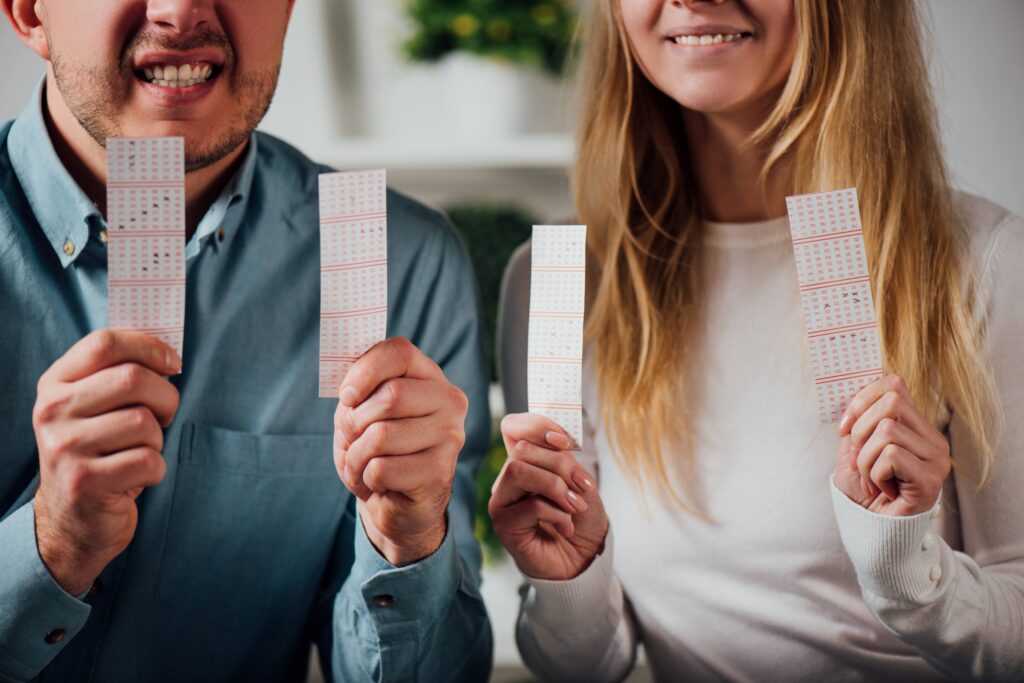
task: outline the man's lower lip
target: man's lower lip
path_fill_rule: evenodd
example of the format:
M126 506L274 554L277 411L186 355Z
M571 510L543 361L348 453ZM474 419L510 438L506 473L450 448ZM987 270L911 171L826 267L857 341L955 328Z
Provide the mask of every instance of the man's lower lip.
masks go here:
M214 78L205 82L185 87L175 87L163 86L139 79L135 79L147 94L167 104L187 104L198 100L210 92L218 79Z

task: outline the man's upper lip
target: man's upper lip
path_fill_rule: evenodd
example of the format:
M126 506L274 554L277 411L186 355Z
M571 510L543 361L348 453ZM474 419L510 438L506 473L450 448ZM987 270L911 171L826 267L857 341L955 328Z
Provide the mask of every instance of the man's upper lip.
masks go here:
M136 70L159 65L171 65L178 66L186 64L206 63L216 66L222 66L225 60L222 51L212 48L183 51L176 51L166 50L145 52L135 55L134 66Z
M748 28L744 28L735 26L714 24L705 24L703 25L681 26L670 29L666 34L667 38L672 39L680 36L693 35L699 36L704 35L712 35L721 34L726 35L744 33L754 33Z

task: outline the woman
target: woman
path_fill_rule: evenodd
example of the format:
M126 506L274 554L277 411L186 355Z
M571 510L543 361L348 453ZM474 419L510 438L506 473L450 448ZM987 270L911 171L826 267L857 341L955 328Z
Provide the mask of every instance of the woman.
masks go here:
M588 224L591 257L586 335L583 450L572 454L564 431L537 414L509 415L501 427L510 458L496 483L490 508L496 531L527 579L517 636L523 658L543 679L614 682L629 673L641 642L659 680L1024 680L1024 461L1017 452L1024 428L1013 416L1024 397L1023 292L1024 222L992 204L948 189L912 0L728 0L712 1L600 0L594 7L585 60L584 115L574 181L579 222ZM847 187L857 187L887 376L861 389L836 427L818 423L784 197ZM522 395L529 255L519 255L507 273L503 372L512 404Z

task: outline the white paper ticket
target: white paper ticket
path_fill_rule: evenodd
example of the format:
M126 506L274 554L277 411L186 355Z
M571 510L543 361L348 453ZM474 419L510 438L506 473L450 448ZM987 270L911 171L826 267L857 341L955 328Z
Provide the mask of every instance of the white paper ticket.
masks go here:
M139 331L163 340L182 355L185 311L185 226L184 139L179 137L164 138L109 138L107 142L108 302L110 327Z
M544 226L533 227L528 350L528 411L547 416L562 427L575 440L577 447L582 446L582 360L585 284L586 225Z
M387 239L386 172L382 170L361 171L323 174L319 178L321 269L321 305L319 373L319 397L337 398L341 383L350 366L371 347L385 338L387 323Z
M805 321L821 419L824 424L838 421L851 400L863 387L883 375L882 355L869 278L856 188L830 192L788 197L787 204Z

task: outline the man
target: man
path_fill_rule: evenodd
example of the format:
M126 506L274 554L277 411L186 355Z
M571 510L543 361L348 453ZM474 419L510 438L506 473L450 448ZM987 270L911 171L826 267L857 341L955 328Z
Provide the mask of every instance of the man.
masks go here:
M490 665L491 633L478 590L480 556L472 535L475 470L487 442L486 380L474 283L462 245L442 217L399 195L389 193L389 333L398 336L369 350L342 381L339 401L317 400L319 276L316 175L324 170L274 138L252 132L272 99L293 0L1 0L16 35L47 62L46 80L19 119L0 128L0 504L0 679L68 681L297 680L305 674L310 642L317 643L324 669L335 681L484 680ZM106 330L105 142L108 136L171 136L186 138L187 302L184 362L167 346L142 334Z

